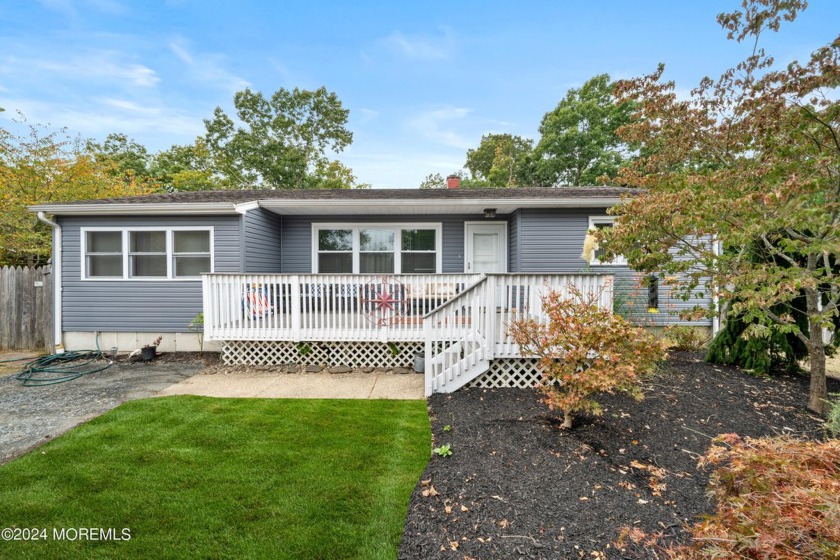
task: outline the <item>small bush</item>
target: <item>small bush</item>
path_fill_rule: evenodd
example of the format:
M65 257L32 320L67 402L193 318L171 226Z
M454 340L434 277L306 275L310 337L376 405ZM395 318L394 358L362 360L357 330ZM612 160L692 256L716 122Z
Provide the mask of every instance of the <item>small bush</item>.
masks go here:
M641 392L638 385L641 375L653 370L658 362L666 357L662 345L642 328L633 326L621 317L599 307L597 296L585 297L574 288L570 288L571 298L565 298L553 291L543 298L543 309L548 318L548 325L533 319L522 319L513 322L510 328L514 341L521 345L523 355L539 356L542 375L538 387L546 396L545 400L552 409L556 408L564 412L563 428L572 428L572 413L579 411L600 415L601 407L591 396L596 393L622 391L641 399Z
M618 544L622 547L636 545L672 558L688 559L727 558L819 559L840 557L840 440L809 442L786 437L743 440L735 434L726 434L716 439L700 465L718 467L711 477L709 493L718 501L716 513L689 528L692 540L688 545L663 547L659 545L660 535L648 535L637 529L625 530Z
M709 336L700 329L684 325L669 325L663 329L663 334L670 349L681 351L699 351L705 349L709 341Z

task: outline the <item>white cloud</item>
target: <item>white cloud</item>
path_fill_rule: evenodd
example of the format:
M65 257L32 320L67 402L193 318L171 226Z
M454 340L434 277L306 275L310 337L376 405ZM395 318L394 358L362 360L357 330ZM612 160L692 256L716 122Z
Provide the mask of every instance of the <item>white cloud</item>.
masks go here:
M410 118L405 122L408 128L443 145L466 150L474 144L458 131L458 122L462 123L472 110L468 108L449 106L443 106L437 108L424 111Z
M0 106L8 110L0 115L0 119L13 119L17 117L16 111L20 111L30 123L53 127L63 127L73 134L78 134L84 137L102 138L111 132L122 132L146 145L152 151L167 147L173 143L189 142L196 136L204 132L201 117L175 108L168 107L157 101L142 103L116 98L98 98L61 102L49 102L32 99L0 97Z
M226 69L227 61L226 56L210 53L198 53L191 50L187 41L181 38L176 38L169 43L169 47L176 57L187 66L189 77L205 84L209 84L228 92L234 93L250 86L250 82Z
M361 115L357 120L362 123L366 123L371 121L377 118L380 114L380 112L375 110L364 108L356 109L357 113Z
M128 100L112 98L102 98L97 100L101 104L115 109L131 113L155 115L161 113L161 107L147 106Z
M80 55L65 57L60 56L48 58L6 56L0 63L0 76L5 75L12 76L19 82L30 80L38 84L48 83L51 79L60 78L64 82L72 81L89 83L93 81L150 88L160 82L160 78L154 70L144 65L125 60L123 54L110 51L92 50ZM50 74L54 78L47 78L43 74Z
M452 41L448 33L438 36L405 35L399 32L396 32L383 39L383 43L393 51L409 59L424 60L439 60L449 58L452 45Z

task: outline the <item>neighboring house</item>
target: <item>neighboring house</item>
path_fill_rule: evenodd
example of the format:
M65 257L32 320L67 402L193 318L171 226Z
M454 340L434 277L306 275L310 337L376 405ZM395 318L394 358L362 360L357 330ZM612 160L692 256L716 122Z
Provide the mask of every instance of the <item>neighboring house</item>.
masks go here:
M679 323L677 312L709 300L672 301L666 292L638 288L638 276L622 262L586 264L580 257L588 228L609 226L608 208L619 203L627 188L584 188L415 190L411 189L202 191L38 205L30 208L54 227L54 270L56 274L56 338L69 350L96 345L131 350L163 335L162 350L197 350L197 337L186 326L203 310L207 342L221 349L225 362L288 362L340 363L357 366L408 365L421 349L427 361L427 391L450 391L483 375L487 384L524 386L534 377L533 360L518 360L518 348L508 340L505 324L519 315L539 316L539 298L548 286L560 289L571 283L587 291L600 291L601 304L625 311L633 301L636 315L659 325ZM659 308L648 314L649 301ZM711 322L689 323L709 328Z

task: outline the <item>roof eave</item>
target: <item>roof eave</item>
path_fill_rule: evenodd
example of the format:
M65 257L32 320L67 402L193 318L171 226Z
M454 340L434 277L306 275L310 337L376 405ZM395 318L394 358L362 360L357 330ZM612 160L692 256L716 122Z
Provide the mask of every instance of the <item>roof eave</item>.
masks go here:
M54 215L78 216L89 215L146 215L150 214L161 215L197 215L220 214L241 214L248 208L241 204L236 204L228 202L177 203L165 202L167 203L103 203L81 204L46 204L29 206L28 210L35 212L43 212Z
M486 208L495 208L501 213L507 213L519 208L571 208L610 207L622 202L621 197L571 197L567 198L536 199L532 198L514 198L438 199L358 200L290 200L272 199L259 201L259 206L280 214L292 215L304 213L308 210L334 210L335 215L345 213L349 210L365 210L372 214L390 210L395 213L399 210L408 210L412 213L432 212L437 213L465 213L482 212Z
M239 203L225 202L178 203L170 202L132 202L76 204L45 204L29 206L27 210L55 215L73 216L96 215L187 215L242 214L258 206L279 214L295 215L315 211L324 214L341 214L352 208L357 213L365 210L373 214L394 213L404 213L407 209L412 213L465 213L480 212L487 208L497 208L501 214L520 208L569 208L608 207L621 203L621 197L615 196L594 197L518 198L415 199L349 200L324 199L320 200L290 199L264 199Z

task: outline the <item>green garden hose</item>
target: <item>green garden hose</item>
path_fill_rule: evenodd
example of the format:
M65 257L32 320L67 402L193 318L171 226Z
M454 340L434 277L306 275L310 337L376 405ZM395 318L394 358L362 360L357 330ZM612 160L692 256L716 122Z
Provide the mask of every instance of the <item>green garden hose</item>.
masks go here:
M100 349L97 336L96 344L97 350L82 350L44 356L26 364L21 372L16 375L16 379L21 380L23 386L46 386L71 381L88 374L94 373L105 370L112 365L113 361L109 360L103 365L97 362L105 357Z

